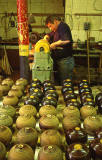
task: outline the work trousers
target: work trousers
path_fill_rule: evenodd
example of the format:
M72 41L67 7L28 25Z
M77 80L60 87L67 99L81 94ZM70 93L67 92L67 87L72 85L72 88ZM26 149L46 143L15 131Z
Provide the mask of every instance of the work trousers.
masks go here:
M74 58L75 57L66 57L68 58L64 58L54 61L55 67L55 75L56 73L55 78L57 78L57 80L60 86L61 85L63 84L63 80L64 80L68 78L72 79L73 71L75 65Z

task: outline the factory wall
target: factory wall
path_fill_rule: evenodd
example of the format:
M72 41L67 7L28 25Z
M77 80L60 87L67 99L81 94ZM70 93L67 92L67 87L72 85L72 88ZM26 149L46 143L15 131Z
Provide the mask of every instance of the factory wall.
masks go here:
M28 0L28 13L33 14L35 22L31 24L32 26L33 32L43 33L44 32L48 32L48 30L49 29L45 28L45 21L47 14L63 14L64 16L64 11L63 0L48 0ZM0 33L0 37L2 37L2 39L11 39L17 37L17 29L16 25L17 21L17 4L16 6L17 1L15 0L0 0ZM11 21L15 21L15 25L13 28L11 25ZM12 13L14 14L11 14Z
M84 29L84 23L86 22L90 23L90 37L94 37L95 41L101 41L102 39L102 0L65 0L65 22L69 24L72 31L73 39L75 41L79 40L83 41L86 40L86 33ZM33 14L35 21L35 22L31 24L33 29L33 32L36 32L41 33L48 32L48 29L44 27L45 23L44 22L48 13L51 14L63 14L64 16L64 9L63 0L28 0L28 13ZM2 39L8 39L17 38L17 29L16 25L17 21L17 15L16 17L17 9L16 0L0 0L0 37L2 37ZM13 28L10 23L11 19L15 21L15 25ZM11 13L14 13L15 16L11 15Z
M74 41L78 41L79 40L83 41L86 40L86 31L84 29L84 25L87 21L90 25L90 37L93 37L93 41L95 38L95 41L102 41L102 0L66 0L65 3L65 22L69 24L72 31L72 33Z

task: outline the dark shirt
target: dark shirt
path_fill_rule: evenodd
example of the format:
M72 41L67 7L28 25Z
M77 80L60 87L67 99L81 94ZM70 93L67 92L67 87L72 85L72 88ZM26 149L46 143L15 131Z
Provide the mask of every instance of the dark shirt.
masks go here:
M66 40L70 40L70 43L65 44L67 45L59 46L63 48L61 49L56 49L52 51L52 58L56 60L59 59L65 58L67 57L71 57L73 52L72 49L72 42L73 42L70 28L69 27L66 23L62 22L61 22L58 27L56 31L57 32L51 32L47 34L49 35L51 40L54 42L58 41L59 40L65 41Z

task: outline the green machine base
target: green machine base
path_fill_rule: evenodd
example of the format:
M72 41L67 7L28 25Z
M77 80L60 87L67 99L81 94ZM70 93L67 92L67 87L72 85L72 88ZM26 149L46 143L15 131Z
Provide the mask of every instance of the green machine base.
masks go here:
M34 53L34 64L32 68L32 79L38 78L36 79L38 79L42 82L46 80L52 80L53 82L53 61L50 55L50 51L49 53L44 53L46 52L42 51L38 53Z

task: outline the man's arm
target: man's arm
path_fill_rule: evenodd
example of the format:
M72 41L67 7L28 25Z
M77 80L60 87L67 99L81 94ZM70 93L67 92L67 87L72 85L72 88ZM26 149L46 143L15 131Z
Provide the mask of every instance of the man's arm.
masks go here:
M57 49L55 48L60 47L68 43L70 43L70 40L64 40L66 41L59 40L58 41L51 43L50 46L51 49Z

